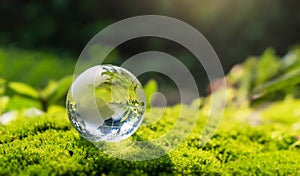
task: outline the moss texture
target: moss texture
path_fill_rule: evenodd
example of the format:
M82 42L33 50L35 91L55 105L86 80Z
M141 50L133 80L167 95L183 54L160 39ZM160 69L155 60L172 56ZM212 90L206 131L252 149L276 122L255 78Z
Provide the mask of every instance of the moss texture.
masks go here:
M199 120L187 139L179 146L168 154L156 159L148 161L128 161L114 158L102 152L92 144L79 136L68 121L64 107L50 107L47 113L39 117L31 118L21 116L6 126L0 126L0 175L115 175L172 175L176 174L205 175L272 175L276 174L283 175L300 175L300 150L299 129L291 128L300 122L294 120L278 121L278 114L289 114L292 120L295 113L282 108L282 112L272 113L272 106L259 113L262 119L254 126L246 120L240 120L239 115L258 113L246 108L238 110L226 109L222 124L212 139L205 146L199 146L200 134L205 121ZM163 132L165 128L169 128L172 124L168 120L182 107L178 105L166 109L163 117L156 123L149 126L142 126L130 139L135 140L140 134L145 140ZM188 116L195 111L194 107L183 106L182 111ZM281 107L300 103L296 100L281 102ZM161 109L154 109L151 115L146 116L145 121L153 115L161 113ZM203 116L204 112L200 112L199 119Z

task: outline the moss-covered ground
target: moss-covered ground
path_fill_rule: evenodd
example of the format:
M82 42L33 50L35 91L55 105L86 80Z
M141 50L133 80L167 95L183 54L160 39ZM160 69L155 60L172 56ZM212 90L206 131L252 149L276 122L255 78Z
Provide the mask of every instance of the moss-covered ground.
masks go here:
M92 144L79 136L77 132L73 129L68 121L64 108L60 107L52 107L48 113L39 117L32 118L20 117L8 125L0 127L0 175L47 175L51 174L60 175L122 175L126 174L147 175L181 174L202 175L229 175L233 174L240 175L300 175L300 169L300 121L294 121L300 112L296 109L292 112L288 109L278 110L278 106L300 105L300 100L287 100L279 104L275 104L260 112L253 112L249 109L235 110L226 110L222 123L214 137L205 146L199 146L200 135L201 131L197 124L189 136L183 143L168 154L156 159L148 161L128 161L114 158L102 152ZM181 107L176 106L167 108L164 116L158 124L154 124L151 128L141 127L133 137L139 134L145 137L152 134L159 133L163 126L168 127L168 118L172 118L172 112ZM182 111L192 111L192 107L185 107ZM260 119L248 119L255 115ZM247 118L238 117L247 114ZM253 120L259 121L253 124ZM285 120L284 124L281 119Z
M190 105L175 105L165 109L153 108L145 116L144 123L128 141L155 139L169 131L178 120L180 126L172 135L173 140L167 141L171 145L186 131L191 131L184 141L167 154L155 159L144 161L131 161L119 159L105 153L88 141L79 136L68 120L66 110L62 105L65 101L64 96L71 81L67 78L56 81L52 81L43 89L36 90L28 85L20 83L13 83L9 80L0 79L0 140L0 175L300 175L300 110L299 87L300 49L295 49L280 60L271 49L258 58L250 58L243 64L234 67L226 77L227 86L226 93L226 106L223 118L214 136L204 145L199 145L204 138L202 131L208 116L210 101L210 96L196 100ZM198 118L194 126L190 119L196 114ZM6 117L17 117L12 121L7 123ZM181 110L183 118L179 121L177 117ZM150 87L156 87L152 85L148 87L146 92L153 92ZM162 114L161 118L157 119Z

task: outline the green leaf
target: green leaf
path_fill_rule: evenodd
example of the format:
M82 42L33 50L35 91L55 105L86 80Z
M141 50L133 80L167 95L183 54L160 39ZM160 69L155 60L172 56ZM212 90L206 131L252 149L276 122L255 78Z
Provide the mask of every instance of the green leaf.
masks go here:
M281 62L282 62L281 66L283 70L285 70L290 71L295 70L300 68L300 47L298 46L291 50L283 57Z
M57 82L57 86L54 92L49 98L49 104L54 104L58 103L58 101L62 99L67 93L71 85L73 80L73 76L67 76L65 77L64 77Z
M278 58L275 54L275 50L270 48L268 49L267 49L259 59L257 65L255 66L256 70L255 85L257 85L261 84L265 82L271 78L275 76L279 73L280 63Z
M9 101L9 97L5 96L1 97L0 98L0 116L5 109Z
M36 100L22 96L17 95L13 95L15 96L11 97L7 105L6 109L9 110L16 110L28 108L35 107L39 109L42 109L41 104L38 100Z
M237 84L239 86L237 91L236 93L236 97L235 104L239 106L242 104L246 104L248 100L249 92L250 92L252 87L253 87L253 83L255 78L255 76L253 73L255 72L257 63L258 62L257 58L253 57L251 57L247 59L239 69L240 69L241 75L237 81L233 84ZM232 73L230 74L234 74L236 73Z
M4 94L5 90L5 88L6 80L2 78L0 78L0 95Z
M46 100L56 91L58 86L56 81L49 81L47 85L41 92L41 98L45 100Z
M258 86L253 89L252 98L255 99L259 98L265 95L275 91L281 90L283 89L297 84L300 83L300 69L299 69L292 72L291 72L279 77L272 81L270 81Z
M158 86L156 81L152 79L150 80L149 80L147 84L144 86L144 90L146 98L147 106L150 106L150 99L151 95L153 95L156 91L157 93Z
M28 96L32 98L38 99L39 98L39 94L37 90L36 90L32 87L24 83L18 82L10 82L8 85L8 87L14 91L19 94Z

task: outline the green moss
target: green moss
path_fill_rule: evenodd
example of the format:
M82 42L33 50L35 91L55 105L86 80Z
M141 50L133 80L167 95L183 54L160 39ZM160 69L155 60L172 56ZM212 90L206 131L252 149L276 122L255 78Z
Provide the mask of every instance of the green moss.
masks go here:
M200 120L188 137L183 143L168 154L156 159L148 161L129 161L117 159L102 152L92 144L80 137L77 133L70 125L68 121L64 109L57 107L51 107L47 114L40 117L32 118L19 117L18 119L6 126L1 126L0 131L0 175L48 175L52 174L59 175L122 175L126 174L133 175L172 175L176 174L207 175L222 175L227 174L248 175L265 174L298 175L300 168L300 149L299 145L295 145L298 141L294 133L288 132L287 128L272 126L264 124L254 127L249 125L245 122L239 121L229 116L225 116L222 125L214 137L204 146L199 146L200 134L205 120ZM180 110L180 106L176 106L167 108L163 116L157 123L141 127L131 138L131 140L155 138L165 132L164 128L169 129L177 119L172 117ZM188 107L183 107L186 121L181 122L183 125L182 129L189 128L189 115L193 113L192 109ZM161 113L160 109L153 109L152 115L146 116L145 121L156 113ZM180 131L174 135L180 135ZM201 113L199 117L204 116Z
M284 150L284 151L273 151L268 152L258 153L254 155L250 155L241 157L237 160L228 163L222 170L223 173L229 173L237 175L299 175L300 171L300 166L299 162L300 154L299 152L291 151Z

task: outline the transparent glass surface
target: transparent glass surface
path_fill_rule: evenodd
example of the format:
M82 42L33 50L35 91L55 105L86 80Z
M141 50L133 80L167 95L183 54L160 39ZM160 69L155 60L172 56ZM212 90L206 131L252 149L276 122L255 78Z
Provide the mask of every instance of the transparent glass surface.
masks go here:
M72 124L81 135L83 137L92 142L106 141L109 142L116 142L127 138L134 133L142 122L145 110L145 103L144 92L142 86L135 76L125 69L123 68L111 65L101 65L88 69L76 78L68 92L66 106L69 119Z

